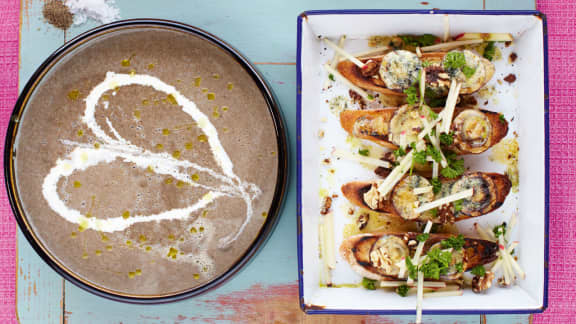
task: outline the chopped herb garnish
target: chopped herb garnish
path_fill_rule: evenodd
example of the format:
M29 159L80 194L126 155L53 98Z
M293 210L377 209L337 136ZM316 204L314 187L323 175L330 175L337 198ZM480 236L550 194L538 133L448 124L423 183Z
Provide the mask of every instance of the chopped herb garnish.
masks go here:
M453 202L454 210L456 212L460 212L462 209L462 199L458 200Z
M434 194L436 194L440 192L442 188L442 182L436 177L437 178L432 178L430 181L431 185L433 186L433 190Z
M499 121L505 124L506 122L507 124L507 122L503 114L499 114Z
M427 154L427 151L418 151L420 152L415 152L413 155L413 161L418 164L426 164L427 162L426 158Z
M412 142L408 145L414 150L416 150L416 143L414 142Z
M463 74L467 77L465 78L470 78L476 72L476 68L475 68L468 66L464 66L462 69Z
M432 159L438 163L440 163L442 159L442 155L440 151L433 146L431 145L429 145L426 150L426 154L432 157Z
M425 68L429 66L430 66L431 63L428 61L422 61L422 63L421 63L423 68Z
M431 213L432 218L436 218L438 215L438 208L434 208L430 210L430 215Z
M443 249L452 248L455 250L459 250L462 249L465 243L465 241L464 236L460 234L461 235L450 237L441 241L441 245Z
M507 224L508 223L504 222L500 225L498 225L493 228L493 232L496 238L497 238L502 235L504 235L505 237L507 230L506 231L507 225Z
M434 44L440 39L436 36L431 34L425 34L423 35L399 35L399 36L402 40L403 44L406 46L429 46Z
M450 134L442 133L440 134L439 139L441 144L447 146L449 146L453 144L454 140L454 133L452 132L448 133Z
M492 41L488 42L484 50L483 57L489 60L490 61L492 61L494 58L496 50L495 43Z
M444 177L452 179L457 177L461 175L465 172L464 161L463 159L457 159L457 155L451 151L447 151L444 153L448 163L448 167L441 169L441 173Z
M484 267L481 265L479 265L475 267L471 270L471 272L473 275L481 277L485 275L486 271Z
M433 120L435 120L438 116L438 114L434 112L431 108L427 106L428 114L429 117Z
M460 273L464 272L463 271L463 264L464 263L460 262L456 264L455 267L456 271Z
M447 274L452 258L452 254L447 251L441 251L438 247L430 250L427 254L427 262L421 265L420 270L424 275L425 278L439 279L440 275Z
M368 94L367 97L367 99L371 101L374 100L374 96L370 94Z
M462 69L466 64L465 55L461 52L454 51L446 54L444 58L444 62L443 64L445 69L454 71L455 70Z
M418 269L412 262L411 258L407 257L408 258L405 258L406 269L407 267L409 277L413 279L413 280L417 280L417 275Z
M331 81L335 81L335 78L333 74L331 72L328 76Z
M358 152L358 154L364 156L368 156L370 155L370 151L367 149L359 149Z
M429 239L429 236L431 236L427 233L421 233L423 234L418 234L416 238L419 242L424 242Z
M375 280L370 279L366 278L363 278L362 283L361 283L364 288L370 290L376 290L376 285L377 281Z
M399 148L393 151L394 156L397 158L401 157L406 155L406 151L401 147L399 147Z
M409 290L409 287L405 284L401 285L396 288L396 293L402 297L406 297Z
M418 100L418 91L415 85L404 90L404 92L406 95L406 100L407 104L412 105L414 105Z

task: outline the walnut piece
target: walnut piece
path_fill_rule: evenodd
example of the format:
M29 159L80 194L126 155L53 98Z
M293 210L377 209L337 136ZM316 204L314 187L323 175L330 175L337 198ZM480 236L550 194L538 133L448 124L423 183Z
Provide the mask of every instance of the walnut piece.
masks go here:
M492 282L494 278L494 273L490 272L491 271L486 271L485 275L481 277L477 276L474 277L472 281L472 288L475 293L480 293L487 290L488 289L492 286Z

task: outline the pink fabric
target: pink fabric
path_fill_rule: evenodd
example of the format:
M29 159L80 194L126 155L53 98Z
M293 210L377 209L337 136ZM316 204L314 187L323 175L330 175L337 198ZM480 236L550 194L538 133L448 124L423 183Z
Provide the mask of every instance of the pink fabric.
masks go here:
M576 110L572 104L576 94L576 37L576 3L562 0L537 1L538 9L547 14L549 43L550 103L550 235L549 290L549 307L546 312L535 316L534 323L570 323L575 321L576 309L576 284L574 275L576 271L576 254L571 250L576 244L576 224L573 220L576 209L576 194L573 190L576 186L576 139ZM19 8L20 4L19 0L0 0L0 152L3 152L5 133L11 111L16 99L18 90ZM15 263L16 259L15 242L16 227L4 190L4 181L0 185L0 323L16 322L15 305Z
M576 254L573 249L576 244L576 223L573 218L576 211L576 179L575 175L576 165L576 110L574 106L574 99L576 95L576 37L576 2L561 0L549 0L545 1L537 1L537 8L546 14L548 25L549 55L550 122L550 214L549 235L550 239L549 252L549 306L546 312L534 316L534 323L574 323L576 319L576 284L575 280L576 270Z
M19 15L20 0L0 0L0 135L0 151L4 152L4 138L10 115L18 94ZM12 216L11 210L5 192L3 179L0 185L0 323L16 323L15 301L16 253L16 224Z

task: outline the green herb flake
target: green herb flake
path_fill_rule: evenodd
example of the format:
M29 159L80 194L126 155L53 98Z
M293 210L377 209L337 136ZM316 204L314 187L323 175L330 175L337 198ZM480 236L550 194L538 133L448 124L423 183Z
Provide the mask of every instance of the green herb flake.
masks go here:
M438 280L440 275L444 275L448 273L449 268L452 258L452 254L447 251L442 251L438 248L434 248L427 253L427 262L420 267L420 271L423 273L425 278L430 278Z
M370 155L370 151L367 149L359 149L358 152L358 154L364 156L368 156Z
M414 86L413 86L404 90L404 94L406 94L406 100L407 104L412 105L414 105L417 101L418 103L418 89Z
M401 147L399 147L399 148L393 151L394 156L397 158L401 157L406 155L406 151Z
M439 40L440 39L436 36L431 34L425 34L421 35L399 35L400 38L405 46L415 46L413 47L419 46L423 47L424 46L429 46L434 44L438 42Z
M464 272L463 269L463 264L464 263L460 262L456 264L455 267L456 271L460 273Z
M458 200L453 202L454 210L456 212L460 212L462 209L462 199Z
M421 233L423 234L418 234L416 238L419 242L424 242L428 240L430 235L427 233Z
M421 63L423 68L429 67L431 64L429 61L422 61L422 63Z
M492 41L488 42L484 50L483 57L489 60L490 61L492 61L494 58L496 51L495 43Z
M463 235L460 234L460 235L447 238L447 239L441 241L441 245L443 249L452 248L455 250L459 250L462 249L465 244L465 240Z
M432 159L438 163L440 163L442 159L442 155L440 151L433 146L431 145L429 145L426 150L426 154L433 158Z
M464 161L463 159L458 159L456 154L451 151L445 151L444 154L446 158L448 163L448 167L441 169L441 175L447 178L453 179L461 175L465 172Z
M366 278L363 278L362 283L361 283L364 288L370 290L376 290L376 285L377 281L375 280L370 279Z
M331 81L335 81L335 78L333 74L331 72L328 76Z
M441 144L447 146L449 146L453 144L454 140L454 133L452 132L448 133L450 134L442 133L440 134L439 139Z
M467 77L465 78L471 78L469 77L473 76L477 69L469 66L464 66L462 69L462 73Z
M413 279L413 280L417 280L417 277L418 267L413 264L411 258L407 257L408 258L405 258L406 269L407 269L409 277Z
M499 114L499 121L504 124L508 123L507 122L503 114Z
M415 152L413 155L413 161L418 164L426 164L427 162L426 158L427 154L427 152L425 151L421 151L419 152Z
M434 112L431 108L427 106L428 112L428 116L433 120L434 120L438 118L438 114Z
M396 293L402 297L406 297L408 293L409 289L409 287L405 284L401 285L396 288Z
M368 94L367 97L368 100L370 101L374 100L374 96L370 94Z
M444 58L444 62L443 64L445 69L449 70L453 70L462 69L466 64L465 56L462 52L454 51L446 54Z
M485 268L481 265L477 265L479 266L474 267L471 271L472 274L476 276L480 277L484 276L486 272Z
M438 208L434 208L430 210L430 215L431 213L432 218L434 218L438 217Z
M502 235L505 236L507 232L507 224L508 223L504 222L500 225L498 225L493 228L493 232L496 238L497 238Z
M436 177L430 180L431 185L433 186L433 190L434 194L438 194L441 191L442 187L442 182Z

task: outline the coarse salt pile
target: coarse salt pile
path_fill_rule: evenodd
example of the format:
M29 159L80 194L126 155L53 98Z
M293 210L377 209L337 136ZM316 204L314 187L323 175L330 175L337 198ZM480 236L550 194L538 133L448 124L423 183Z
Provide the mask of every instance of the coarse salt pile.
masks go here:
M64 2L74 16L74 25L79 25L85 23L89 18L103 23L108 23L120 18L119 10L115 5L114 0L67 0Z

